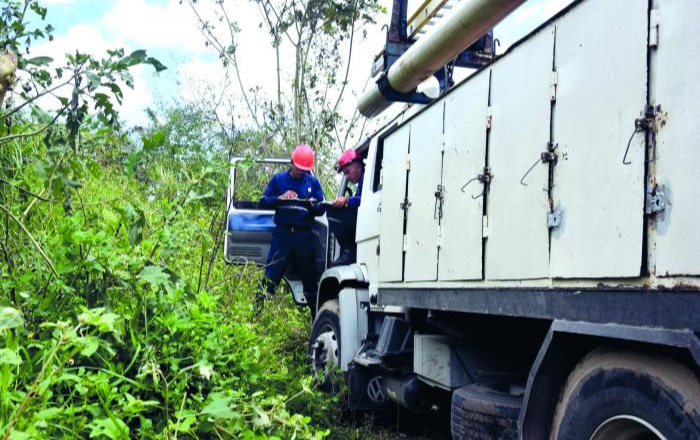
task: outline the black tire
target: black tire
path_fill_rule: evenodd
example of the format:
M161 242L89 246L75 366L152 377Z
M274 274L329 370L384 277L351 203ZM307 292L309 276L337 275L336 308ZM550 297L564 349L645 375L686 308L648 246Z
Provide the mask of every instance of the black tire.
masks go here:
M670 358L606 348L595 350L584 358L570 375L564 387L555 411L550 440L635 439L700 440L700 382L697 375L687 367Z
M320 382L322 389L329 391L337 392L340 388L338 383L341 378L336 373L339 366L340 352L341 346L340 335L339 304L337 299L332 299L324 303L319 309L312 326L309 342L309 355L312 372Z
M455 391L452 396L451 415L451 429L453 440L518 440L518 435L517 423L522 401L521 397L501 392L477 385L471 385Z

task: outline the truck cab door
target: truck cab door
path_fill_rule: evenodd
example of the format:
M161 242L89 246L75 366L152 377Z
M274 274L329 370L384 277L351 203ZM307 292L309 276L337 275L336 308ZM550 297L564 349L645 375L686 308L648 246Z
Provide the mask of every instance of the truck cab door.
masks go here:
M230 182L226 203L227 210L226 227L224 239L224 258L227 263L237 265L255 264L262 267L266 264L275 227L274 220L275 211L259 208L259 199L271 177L277 172L284 170L289 164L289 159L269 159L253 160L242 158L234 158L231 163ZM314 239L312 245L315 250L315 270L318 279L327 266L328 258L327 252L329 239L327 222L325 216L316 218L313 228ZM292 263L285 274L284 280L290 288L298 305L307 304L300 278L295 274Z

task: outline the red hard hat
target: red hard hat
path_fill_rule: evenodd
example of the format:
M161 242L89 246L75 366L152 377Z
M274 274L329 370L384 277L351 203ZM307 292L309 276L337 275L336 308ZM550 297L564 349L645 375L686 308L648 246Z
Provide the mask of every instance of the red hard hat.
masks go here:
M342 153L335 167L337 172L341 172L343 168L349 164L354 161L361 160L360 156L355 149L348 149Z
M312 171L314 164L314 152L308 145L304 144L299 144L295 149L292 155L292 163L298 168L305 171Z

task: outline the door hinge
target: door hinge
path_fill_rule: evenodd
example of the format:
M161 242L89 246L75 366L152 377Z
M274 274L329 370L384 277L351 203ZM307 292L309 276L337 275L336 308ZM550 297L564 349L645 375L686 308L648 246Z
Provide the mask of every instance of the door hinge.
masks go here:
M558 204L547 213L547 227L550 229L558 228L561 224L563 219L563 214Z
M648 215L652 215L661 212L665 210L668 198L667 196L668 192L667 188L662 185L649 189L646 194L645 201L645 213Z
M442 230L441 226L438 226L437 245L438 248L442 248L443 242Z
M443 132L441 135L440 144L441 148L441 152L443 152L445 151L446 141L446 134Z
M402 203L400 203L400 209L407 213L408 210L411 205L411 203L408 199L406 197Z
M650 14L649 42L649 47L653 48L657 48L659 44L660 13L658 9L651 9Z
M407 235L403 235L403 245L402 249L405 253L408 249L408 237Z
M405 166L407 171L410 170L410 155L409 153L406 157L406 159Z
M489 234L488 216L484 215L482 218L482 238L488 238Z
M486 124L487 129L491 129L492 128L493 118L492 107L489 106L487 109L487 113Z
M550 90L551 100L552 102L556 101L557 92L558 80L558 73L557 71L553 71L551 72L550 83Z

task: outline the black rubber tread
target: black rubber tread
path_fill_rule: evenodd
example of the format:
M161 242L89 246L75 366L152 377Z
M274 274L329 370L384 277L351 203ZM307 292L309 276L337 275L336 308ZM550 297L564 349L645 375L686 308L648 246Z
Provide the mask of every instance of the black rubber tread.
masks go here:
M451 428L453 440L518 440L518 430L517 423L522 401L522 397L501 392L478 385L471 385L457 390L453 393L451 411Z
M338 346L338 356L340 359L341 343L340 339L341 335L339 302L338 299L332 299L325 302L319 309L315 317L310 334L308 351L310 356L312 351L311 346L315 341L323 325L327 324L332 326L336 334ZM341 389L340 378L333 374L331 377L327 377L319 386L323 390L336 393Z
M670 357L608 347L601 347L588 354L571 373L562 391L554 415L550 440L588 440L602 423L615 417L630 416L649 424L668 440L700 440L700 376L683 363Z

